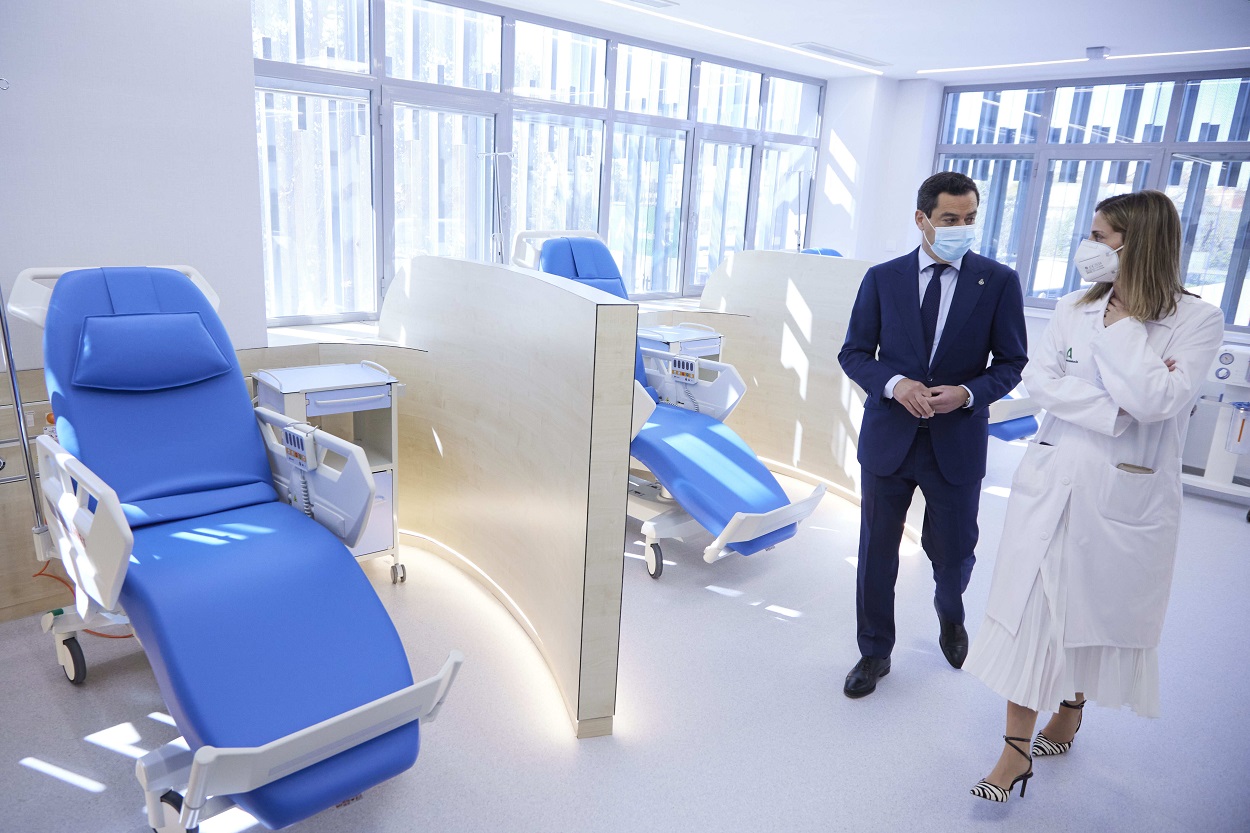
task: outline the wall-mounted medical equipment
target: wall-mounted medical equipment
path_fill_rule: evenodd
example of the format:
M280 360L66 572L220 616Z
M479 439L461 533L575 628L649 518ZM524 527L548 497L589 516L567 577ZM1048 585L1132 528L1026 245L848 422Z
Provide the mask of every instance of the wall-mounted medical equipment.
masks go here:
M254 373L259 405L302 422L313 420L325 431L348 440L364 449L375 486L374 505L361 539L350 549L359 561L390 558L392 582L406 581L406 569L400 560L398 541L398 517L395 497L398 481L398 396L403 387L383 366L364 360L355 364L335 364L259 370ZM294 497L299 498L300 482L296 477ZM300 454L287 444L287 455Z
M826 488L818 485L805 499L792 504L778 482L743 440L723 422L745 394L746 384L733 366L673 350L673 344L685 345L680 339L664 343L664 350L645 347L640 333L635 364L634 435L630 448L631 466L652 476L630 475L629 512L641 520L648 574L657 579L664 569L662 540L683 539L707 530L714 538L704 549L704 560L709 563L732 554L751 555L793 537L800 523L812 515ZM604 242L589 236L547 237L541 242L538 264L541 269L628 298L618 269ZM719 354L719 335L696 329L702 342L714 340Z
M1250 346L1226 344L1219 350L1207 376L1207 381L1222 384L1222 391L1217 397L1201 397L1198 406L1217 409L1205 467L1201 475L1188 473L1182 474L1182 484L1191 492L1250 504L1250 488L1235 481L1237 465L1250 450L1250 424L1246 421L1250 414ZM1246 519L1250 523L1250 510Z
M135 764L151 827L164 833L184 833L234 803L270 828L282 828L353 797L411 767L417 758L421 722L434 719L463 659L454 650L438 674L414 685L403 644L375 591L346 548L360 538L375 494L364 450L325 431L308 432L288 416L253 406L231 342L209 299L189 277L171 269L108 268L24 271L13 294L36 302L13 312L44 327L45 379L56 416L59 441L38 436L39 486L53 545L42 557L59 557L74 584L75 609L49 614L59 631L100 621L129 621L152 666L161 695L182 737L140 757ZM295 470L304 474L315 521L279 497L290 489ZM304 436L307 471L292 465L282 436Z

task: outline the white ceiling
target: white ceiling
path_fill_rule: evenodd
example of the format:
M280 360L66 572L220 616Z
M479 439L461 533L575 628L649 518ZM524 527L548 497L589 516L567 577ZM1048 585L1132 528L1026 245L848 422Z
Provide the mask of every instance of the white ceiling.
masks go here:
M1250 67L1250 50L1216 54L1117 60L920 76L916 70L1082 58L1088 46L1107 46L1111 55L1250 46L1250 0L1000 0L965 0L948 5L928 0L823 0L680 0L679 5L657 10L661 14L784 45L813 41L890 64L881 68L886 77L902 79L928 77L950 84L1171 72L1207 69ZM501 0L504 5L614 32L822 78L863 76L861 72L648 15L650 7L619 0L632 8L625 9L597 0Z

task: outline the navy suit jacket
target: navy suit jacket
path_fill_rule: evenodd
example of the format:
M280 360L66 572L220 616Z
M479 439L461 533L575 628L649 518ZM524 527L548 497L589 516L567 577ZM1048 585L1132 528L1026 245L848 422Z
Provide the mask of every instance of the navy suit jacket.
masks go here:
M972 392L974 407L935 415L927 421L937 462L944 479L954 484L967 484L984 478L988 439L989 406L1018 385L1027 357L1021 283L1015 270L970 251L964 256L942 334L931 367L924 349L919 292L919 248L905 256L871 267L861 282L839 359L844 372L867 393L858 447L858 459L863 468L881 477L896 473L915 438L920 421L895 400L883 397L886 384L896 373L929 385L964 385Z

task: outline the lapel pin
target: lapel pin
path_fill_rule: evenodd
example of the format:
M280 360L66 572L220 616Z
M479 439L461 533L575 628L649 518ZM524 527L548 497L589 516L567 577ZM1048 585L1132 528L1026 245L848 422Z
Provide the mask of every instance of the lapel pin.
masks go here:
M986 283L985 282L983 278L978 281L978 285L983 285Z

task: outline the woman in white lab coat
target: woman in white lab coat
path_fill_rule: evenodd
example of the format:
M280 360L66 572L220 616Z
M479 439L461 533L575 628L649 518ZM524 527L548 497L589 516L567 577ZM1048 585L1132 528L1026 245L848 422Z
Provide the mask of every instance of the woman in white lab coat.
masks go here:
M1184 291L1180 272L1181 228L1175 207L1163 192L1146 191L1112 197L1098 204L1090 236L1077 247L1075 266L1094 287L1062 297L1040 343L1032 348L1022 381L1046 414L1014 477L984 621L964 667L1008 700L1005 745L995 769L971 791L980 798L1005 802L1017 782L1023 795L1036 757L1064 753L1071 747L1087 697L1106 707L1129 706L1141 716L1158 716L1157 650L1172 579L1182 495L1180 477L1184 435L1199 389L1224 335L1221 310ZM1030 745L1039 710L1056 713Z

